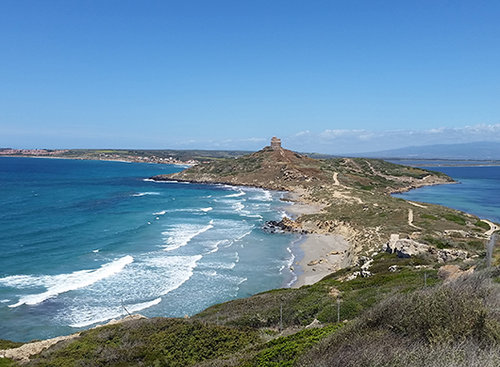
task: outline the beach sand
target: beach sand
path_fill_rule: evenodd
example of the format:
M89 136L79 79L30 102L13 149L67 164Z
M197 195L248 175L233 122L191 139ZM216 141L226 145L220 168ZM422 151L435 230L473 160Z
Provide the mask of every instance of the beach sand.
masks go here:
M298 275L298 279L291 287L296 288L306 285L314 284L329 274L333 272L349 265L347 253L350 247L349 243L345 240L343 236L334 234L309 234L300 246L304 254L303 258L298 261L302 273Z
M303 253L303 257L293 265L299 267L298 278L292 285L293 289L306 285L311 285L325 277L327 275L349 265L348 252L350 245L343 236L336 234L307 234L300 247ZM293 201L293 205L288 206L286 210L291 218L295 219L302 215L319 213L324 207L324 205L302 201L299 193L289 192L289 199Z

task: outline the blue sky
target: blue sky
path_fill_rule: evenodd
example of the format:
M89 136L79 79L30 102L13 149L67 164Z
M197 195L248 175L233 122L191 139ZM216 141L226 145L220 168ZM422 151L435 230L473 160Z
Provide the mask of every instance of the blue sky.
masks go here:
M123 0L47 1L1 0L0 5L0 147L33 148L168 148L259 149L274 135L282 137L286 146L296 150L332 153L369 151L440 142L500 141L500 2L475 0L387 1L368 0L322 1L267 0L211 1L127 1Z

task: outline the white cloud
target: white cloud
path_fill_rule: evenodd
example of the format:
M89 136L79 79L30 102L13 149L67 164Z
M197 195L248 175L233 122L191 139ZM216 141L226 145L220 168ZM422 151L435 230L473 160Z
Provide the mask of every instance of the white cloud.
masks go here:
M307 135L300 132L283 138L283 144L292 149L302 151L327 153L334 154L366 152L399 148L411 146L438 144L448 144L481 141L500 141L500 124L477 124L460 127L439 127L421 130L411 129L387 130L345 129L326 129L317 133L308 131Z

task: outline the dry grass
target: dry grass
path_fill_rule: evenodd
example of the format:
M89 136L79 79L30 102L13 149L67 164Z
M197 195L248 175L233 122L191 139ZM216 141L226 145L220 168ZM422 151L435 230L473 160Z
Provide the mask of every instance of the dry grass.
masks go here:
M358 367L367 366L379 367L400 366L410 367L417 366L435 367L482 366L500 366L500 285L491 280L497 270L479 273L447 285L443 285L406 294L397 294L380 303L344 329L323 341L300 361L300 366Z

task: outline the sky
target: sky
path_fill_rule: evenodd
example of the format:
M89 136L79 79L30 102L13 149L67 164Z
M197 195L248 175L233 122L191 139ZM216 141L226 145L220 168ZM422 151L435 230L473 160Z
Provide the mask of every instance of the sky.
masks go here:
M228 0L129 1L125 0L0 0L0 147L27 148L72 148L231 149L254 150L266 145L273 135L281 137L285 146L294 150L327 153L365 152L415 145L477 141L500 141L500 2L475 0L384 1L378 0Z

